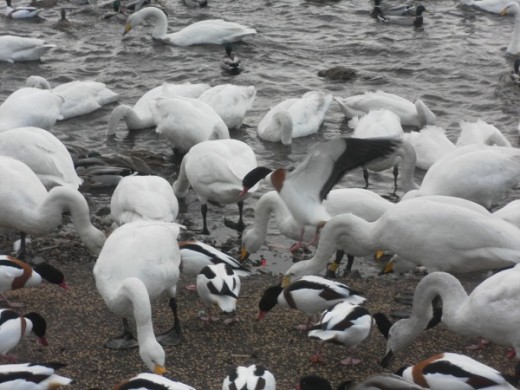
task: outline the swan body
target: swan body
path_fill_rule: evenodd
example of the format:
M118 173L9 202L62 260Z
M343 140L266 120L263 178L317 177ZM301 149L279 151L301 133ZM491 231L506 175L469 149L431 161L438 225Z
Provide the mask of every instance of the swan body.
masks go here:
M105 241L105 235L91 224L88 205L84 197L77 190L64 186L54 187L48 192L33 171L24 163L9 157L0 156L0 181L3 185L0 191L0 229L14 230L33 235L41 235L50 233L61 224L63 211L67 210L71 212L74 225L80 238L92 253L98 254Z
M262 366L253 364L249 366L238 366L231 369L223 382L222 390L232 390L236 389L247 390L253 390L257 389L268 390L276 390L276 382L273 374Z
M251 109L256 96L256 88L253 86L240 86L229 84L223 84L211 88L203 92L199 97L199 99L211 106L222 119L229 129L238 129L241 125L246 115L247 111Z
M25 87L17 90L10 94L0 106L0 131L21 127L35 126L49 131L56 121L62 119L60 111L64 101L60 96L56 95L49 91L36 88Z
M318 276L308 275L291 283L285 287L278 285L267 288L264 292L259 302L259 309L258 320L263 319L267 313L277 305L301 311L310 317L322 312L324 310L344 301L348 301L353 304L361 304L367 300L359 294L359 292L349 288L347 285Z
M156 298L166 290L173 300L176 292L176 286L179 276L180 254L177 242L177 237L179 233L179 226L171 223L141 220L127 223L116 229L108 238L97 260L93 270L97 289L109 309L117 315L124 318L131 317L135 318L140 357L151 371L158 373L164 373L165 353L161 346L157 341L153 330L150 301Z
M371 110L378 109L387 109L397 114L400 117L402 126L409 126L422 127L435 124L435 115L421 100L417 100L415 104L406 99L394 94L387 93L382 91L366 92L361 95L356 95L345 98L333 97L337 101L346 117L351 118L357 115L361 116L367 113Z
M204 222L203 233L209 234L206 221L207 204L209 200L225 204L235 203L239 205L240 218L238 224L243 230L242 213L242 203L248 194L242 195L242 180L247 173L257 166L256 157L252 149L244 142L233 139L221 139L201 142L192 147L182 160L178 178L172 185L177 198L184 198L190 185L196 193L200 203Z
M508 147L477 145L470 145L457 148L435 163L427 172L418 190L413 190L404 195L402 200L428 195L445 195L463 198L482 205L488 209L501 200L506 192L516 186L520 180L520 149Z
M493 215L496 217L506 221L514 225L520 229L520 199L517 199L510 202L501 208L493 212Z
M385 138L402 139L403 135L403 130L398 115L391 111L386 109L380 110L372 110L360 118L355 117L350 121L349 125L354 128L352 136L358 138L373 138L378 137ZM403 142L398 150L390 157L370 162L364 165L364 170L377 171L383 171L393 167L395 183L397 180L397 167L401 164L401 182L404 193L419 187L415 184L413 177L415 169L416 159L416 154L414 148L408 142ZM368 187L368 172L365 172L365 180Z
M65 83L52 88L52 92L64 99L63 104L60 109L62 120L90 113L100 108L104 105L115 102L118 98L118 94L107 88L105 83L89 80L82 81L77 80ZM30 76L26 82L26 86L40 88L51 89L47 80L40 76Z
M46 346L47 342L45 337L46 331L46 322L44 318L37 313L32 312L24 315L21 315L10 309L0 309L0 356L9 357L8 352L10 351L18 345L22 338L28 336L32 331L38 338L41 345Z
M218 139L229 139L229 133L228 128L216 111L208 104L198 99L177 96L175 97L163 98L155 100L152 104L152 111L157 121L157 125L156 132L164 136L174 149L182 153L186 153L195 145L204 141Z
M219 19L205 20L194 23L177 32L173 33L167 34L168 21L166 16L163 11L155 7L146 7L130 15L127 20L125 27L124 34L128 33L133 27L142 23L147 20L152 20L155 24L152 33L152 37L170 45L185 46L204 44L222 44L232 42L236 42L247 36L256 34L256 30L233 22L229 22Z
M440 353L429 358L415 365L407 367L399 370L402 377L411 382L423 385L432 390L443 390L447 388L454 390L475 390L482 387L477 383L486 383L485 388L491 390L516 390L514 386L507 382L503 375L496 370L465 355L453 353Z
M181 255L181 272L192 277L196 277L205 266L215 264L224 263L230 268L239 276L247 276L252 273L238 261L225 253L209 245L199 241L191 241L187 241L179 242L179 246Z
M148 389L175 390L195 390L195 388L177 381L174 381L164 377L164 376L151 373L141 373L136 376L124 381L114 388L117 389L125 388L138 390L143 389L143 390Z
M436 162L457 147L446 137L445 129L438 126L428 125L417 132L415 131L403 133L402 138L413 146L416 154L416 167L427 170Z
M168 222L174 222L177 216L179 208L178 202L171 186L167 180L158 176L150 175L152 176L129 176L123 177L116 187L112 195L110 204L111 216L116 226L122 225L126 223L138 220L148 220Z
M456 146L463 146L471 144L497 145L498 146L511 147L511 144L499 129L494 126L489 124L479 118L476 122L472 123L463 120L459 122L461 132L456 142Z
M124 120L129 130L136 130L156 126L158 123L151 110L153 100L162 97L184 96L187 97L198 98L202 92L211 87L204 83L194 84L189 83L181 84L170 84L166 83L145 93L136 103L133 107L126 105L120 105L113 110L109 118L107 128L107 136L115 134L118 123L122 120Z
M39 178L47 190L59 185L68 186L74 189L78 189L82 181L78 176L75 170L72 158L65 145L49 131L34 127L22 127L0 132L0 155L12 157L26 164Z
M8 364L0 365L0 375L3 379L0 385L0 390L49 390L59 388L68 385L72 383L72 379L61 376L56 374L56 370L64 366L64 364L56 363L21 363L17 364Z
M0 38L0 61L5 61L10 63L28 61L39 61L42 55L57 45L46 44L44 40L35 38L28 38L10 35L2 35Z
M515 267L496 273L483 281L468 295L456 277L443 272L436 272L426 275L418 284L414 294L412 312L410 318L400 320L392 325L388 333L386 354L382 364L388 364L394 354L410 346L423 330L427 327L432 315L432 301L436 296L440 296L442 301L442 322L452 331L463 336L472 337L482 337L496 344L512 346L516 351L517 360L520 356L520 330L516 325L520 319L520 314L516 309L519 303L520 291L520 266Z
M287 207L276 191L270 191L263 195L257 202L255 206L255 217L252 226L243 234L242 241L242 252L248 252L246 256L257 251L266 239L269 219L273 215L280 232L287 237L296 240L300 239L301 227L295 220ZM344 213L352 213L370 222L376 220L394 204L371 191L362 189L352 188L345 189L335 189L330 192L323 203L326 211L332 216ZM303 239L307 241L312 239L315 230L305 229Z
M505 52L512 55L516 55L520 53L520 4L515 1L510 1L500 13L500 15L504 15L511 14L514 16L514 27L510 41L508 46Z
M321 361L321 349L326 341L347 346L351 350L355 348L364 340L369 336L372 323L372 318L367 309L362 306L343 301L330 308L323 312L318 323L311 327L308 333L309 337L321 340L320 350L311 358L311 362L316 363ZM355 365L361 362L359 360L349 357L340 362L344 365Z
M353 256L366 256L374 253L378 250L388 250L408 262L423 265L429 272L438 271L461 273L484 269L500 268L520 262L520 244L518 240L520 230L508 222L495 218L480 206L472 207L470 202L452 197L435 196L408 200L395 204L375 222L368 222L352 214L340 214L330 219L323 228L315 255L309 260L299 262L291 266L285 274L291 280L310 274L316 274L324 269L329 258L338 248ZM443 226L442 232L437 231L437 226ZM427 234L429 239L423 240Z
M24 6L12 7L11 0L6 0L5 16L8 18L17 19L28 19L38 17L39 13L44 10L34 7L28 6Z
M472 7L488 12L496 14L500 14L504 9L512 0L460 0L460 2L463 6L467 6Z
M320 91L309 91L300 98L292 98L281 102L271 109L258 124L257 131L258 136L265 141L274 142L281 142L285 145L292 143L292 139L301 137L316 133L324 120L327 111L332 100L332 95L324 93Z

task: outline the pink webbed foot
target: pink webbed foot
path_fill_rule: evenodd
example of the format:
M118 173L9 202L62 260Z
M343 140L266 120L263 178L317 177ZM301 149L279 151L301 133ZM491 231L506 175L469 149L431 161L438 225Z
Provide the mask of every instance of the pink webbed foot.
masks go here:
M467 350L480 350L490 344L490 341L486 339L482 338L480 338L478 344L473 344L466 347Z
M361 361L360 359L356 359L352 357L348 357L340 361L340 364L348 366L351 365L357 365L361 363Z

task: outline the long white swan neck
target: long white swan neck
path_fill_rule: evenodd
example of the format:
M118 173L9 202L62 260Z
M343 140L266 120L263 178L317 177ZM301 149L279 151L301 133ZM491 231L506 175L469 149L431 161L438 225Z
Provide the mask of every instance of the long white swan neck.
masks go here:
M414 176L416 165L417 158L415 150L413 146L408 142L403 140L400 148L398 149L396 154L400 156L402 160L400 173L402 190L406 193L411 190L418 189L418 185L414 182Z
M187 153L182 160L177 180L173 183L172 187L175 194L177 198L184 198L189 188L190 183L186 173L186 169L185 167L189 156Z
M120 121L124 119L128 129L145 127L147 126L141 126L142 120L131 106L125 105L120 105L114 109L110 115L108 122L106 133L106 136L114 135L116 133L117 127Z
M143 12L144 16L144 19L154 19L154 27L152 33L152 37L158 39L163 39L167 34L168 21L166 15L160 10L156 8L152 7L143 8L140 12Z
M458 279L450 274L443 272L434 272L423 278L417 285L413 300L412 317L420 318L424 318L425 326L431 319L426 317L426 310L431 310L431 302L436 296L440 296L442 300L442 313L443 322L449 327L457 325L459 316L462 312L462 308L467 301L468 296Z
M151 305L149 296L146 288L142 281L136 278L128 278L123 282L119 292L122 296L117 298L121 299L128 298L131 302L136 325L137 337L140 345L148 338L152 337L155 338L151 316Z

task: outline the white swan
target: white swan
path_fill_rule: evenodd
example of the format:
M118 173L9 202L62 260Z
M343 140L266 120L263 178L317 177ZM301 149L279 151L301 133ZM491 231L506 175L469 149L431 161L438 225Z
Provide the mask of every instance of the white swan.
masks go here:
M29 38L10 35L2 35L0 38L0 61L5 61L10 63L28 61L39 61L42 55L57 45L46 44L44 40L35 38Z
M12 0L6 0L5 16L8 18L17 19L25 19L36 18L43 9L29 6L22 6L12 7Z
M248 110L251 109L256 96L256 88L253 86L240 86L229 84L223 84L211 88L203 92L199 97L199 99L211 106L219 115L229 129L238 129L241 125Z
M404 141L399 149L392 156L374 161L370 162L362 167L367 189L369 182L369 171L375 171L380 172L388 169L393 168L394 182L394 195L397 190L397 178L399 174L399 165L401 165L401 185L404 193L418 188L414 181L413 174L414 176L416 161L416 154L414 149L408 142ZM379 137L384 138L403 139L403 130L398 115L391 111L386 109L372 110L360 118L356 115L349 123L350 127L354 128L352 136L358 138L374 138Z
M168 21L164 12L157 8L153 7L146 7L130 15L127 20L125 27L124 34L128 33L132 28L146 21L151 20L155 25L152 33L152 37L171 45L185 46L201 44L223 44L229 42L236 42L247 36L256 34L256 30L233 22L229 22L219 19L205 20L194 23L177 32L173 33L167 34Z
M242 218L243 201L248 195L242 193L242 180L247 173L257 166L256 157L253 150L244 142L233 139L222 139L205 141L193 146L183 158L177 180L172 185L177 198L184 198L190 185L196 193L200 203L203 220L203 234L209 234L206 218L208 200L224 204L237 203L239 210L239 220L236 224L226 220L226 225L241 231L245 228Z
M270 191L263 195L255 204L255 217L252 226L242 235L242 260L259 249L266 239L269 220L273 214L279 231L285 236L295 240L300 239L301 227L295 220L284 202L276 191ZM333 189L328 195L323 204L327 212L332 216L345 213L352 213L366 220L371 222L376 220L394 204L369 190L353 188ZM305 229L303 239L308 241L312 239L315 233L315 229Z
M473 7L491 13L500 14L503 10L512 0L460 0L461 5L466 6Z
M116 226L137 220L150 220L168 222L174 222L177 216L179 208L178 202L171 186L167 180L159 176L152 176L129 176L123 177L116 187L112 195L110 204L111 216Z
M23 87L10 94L0 106L0 131L21 127L32 126L41 128L46 130L50 130L57 120L62 119L60 112L64 100L50 91L36 88Z
M512 201L505 205L501 208L493 212L493 215L498 218L502 219L514 225L520 229L520 199Z
M419 189L410 191L403 196L403 200L426 195L444 195L460 197L478 203L489 209L496 203L501 200L506 192L517 185L520 180L520 148L479 145L469 145L457 148L435 163L426 173Z
M334 97L346 117L351 118L357 115L361 116L367 113L371 110L378 109L387 109L397 114L400 117L402 126L413 126L422 128L426 125L435 125L435 115L421 100L417 100L415 104L406 99L394 94L387 93L382 91L366 92L361 95L356 95L345 98Z
M62 120L90 113L100 108L104 105L117 101L118 94L107 88L105 83L89 80L82 81L77 80L65 83L52 88L52 92L65 100L59 112L62 116ZM46 79L40 76L30 76L26 81L26 86L47 89L51 89L50 85Z
M520 4L515 1L510 1L500 13L503 16L511 13L514 17L514 27L510 41L508 46L505 52L512 55L520 54Z
M155 99L162 97L184 96L187 97L198 98L202 92L211 87L204 83L194 84L189 83L183 84L170 84L166 83L145 93L137 102L133 107L126 105L120 105L113 110L109 117L106 134L108 136L114 135L117 129L117 125L121 120L125 121L128 130L137 130L156 126L157 122L151 110L151 102Z
M456 147L472 144L477 144L494 145L507 147L511 147L511 144L499 129L494 126L489 124L479 118L477 121L473 123L462 120L458 122L461 129L459 136L456 143Z
M66 210L70 211L76 231L82 241L92 253L98 254L105 241L105 235L91 224L88 205L82 194L72 188L63 186L54 187L48 192L36 175L27 165L10 157L0 156L0 181L3 185L0 189L0 229L14 230L33 235L41 235L50 233L62 223L62 213Z
M416 167L427 170L435 163L451 151L455 149L455 145L447 137L445 131L442 127L432 125L428 125L419 131L404 132L402 138L412 145L416 154Z
M257 129L257 133L260 138L266 141L273 142L281 142L285 145L291 144L293 138L303 137L317 132L324 120L327 111L332 100L332 95L324 93L320 91L309 91L300 98L293 98L285 100L273 107L263 118L258 125Z
M481 207L465 200L451 197L432 196L403 201L394 205L378 219L374 222L368 222L353 214L342 214L332 217L325 225L321 232L317 250L310 260L301 261L293 265L287 270L285 283L308 274L316 274L323 270L331 255L339 249L354 256L368 256L381 249L396 254L409 263L424 265L429 272L438 271L461 273L477 270L498 268L512 265L520 262L520 230L512 224L494 217ZM428 234L428 240L423 239Z
M78 176L75 170L74 163L70 154L64 144L49 131L34 127L22 127L0 132L0 155L12 157L25 163L39 178L47 190L55 186L63 185L78 189L82 181Z
M386 354L381 364L387 365L394 354L409 347L418 336L427 326L432 317L432 301L436 296L440 296L442 303L442 322L452 331L463 336L472 337L482 337L496 344L512 346L515 350L517 359L520 359L520 329L517 325L520 320L520 313L517 309L520 302L520 266L499 272L486 279L475 288L469 296L457 278L444 272L435 272L424 277L418 284L414 294L412 312L410 318L399 320L389 329L388 334Z
M228 129L226 125L214 109L206 103L198 99L176 96L177 97L161 98L157 99L151 102L151 109L157 123L156 133L163 135L174 149L182 153L187 153L194 145L207 140L222 139L226 139L230 138Z
M175 300L176 286L179 276L180 255L177 239L180 227L176 224L154 221L135 221L123 225L115 230L108 238L97 260L93 270L97 289L109 309L117 315L123 318L124 332L121 338L112 339L105 345L110 348L119 349L128 348L135 345L133 337L128 328L127 318L131 316L135 318L140 357L149 369L157 374L164 374L165 353L155 336L151 316L151 301L166 291L170 297L170 304L174 317L174 326L165 336L176 340L177 345L180 340L180 325L178 319Z

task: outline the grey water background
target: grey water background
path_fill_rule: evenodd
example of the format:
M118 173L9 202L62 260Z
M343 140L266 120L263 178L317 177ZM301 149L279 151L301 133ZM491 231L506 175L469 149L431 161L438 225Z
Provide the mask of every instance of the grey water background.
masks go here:
M445 128L450 139L455 141L460 131L458 121L483 119L501 129L514 146L518 146L519 88L507 78L514 59L504 53L512 33L514 19L460 7L457 0L426 1L425 25L423 29L377 23L368 16L373 4L368 0L315 1L291 0L268 1L210 0L206 9L188 8L179 0L164 3L168 13L169 31L173 32L198 20L220 18L254 27L259 33L234 46L234 50L244 63L245 71L236 77L222 74L218 63L225 50L217 45L182 47L169 46L153 41L146 26L138 26L122 39L124 18L101 19L106 10L94 6L81 6L62 1L60 5L67 8L72 27L65 32L51 28L59 18L59 6L42 12L44 19L38 22L0 19L0 33L42 38L58 47L43 56L43 63L0 63L0 101L22 86L29 75L39 75L48 79L52 86L75 79L94 79L106 83L108 87L119 94L119 103L132 105L147 91L164 83L204 82L213 86L224 83L256 86L256 100L241 129L231 132L232 137L245 141L255 150L259 164L271 166L295 166L316 142L339 136L348 136L352 130L335 102L331 105L319 134L294 140L291 147L261 141L256 135L256 125L272 106L285 99L299 96L309 90L320 89L342 97L379 89L413 100L421 98L437 116L437 124ZM115 104L90 114L57 123L51 131L68 146L106 154L136 155L150 163L158 173L173 182L179 168L169 145L151 129L128 133L124 125L120 124L115 142L106 143L105 134L108 117ZM240 235L222 225L224 216L234 218L239 215L235 205L209 205L210 242L233 253L239 251ZM266 257L268 270L281 273L290 266L289 240L280 235L272 221L267 243L253 258ZM187 235L195 234L202 226L199 204L194 193L190 191L185 202L181 203L179 222L187 225ZM349 66L358 72L359 78L348 82L335 82L317 76L318 70L338 65ZM108 207L112 189L86 190L85 194L95 214ZM372 175L370 189L382 195L388 195L394 189L391 171ZM363 187L364 183L360 169L343 178L341 186ZM245 222L252 221L254 203L265 190L246 200ZM363 266L354 265L363 272L374 272L375 267L369 259ZM416 176L418 182L425 172L417 171Z

